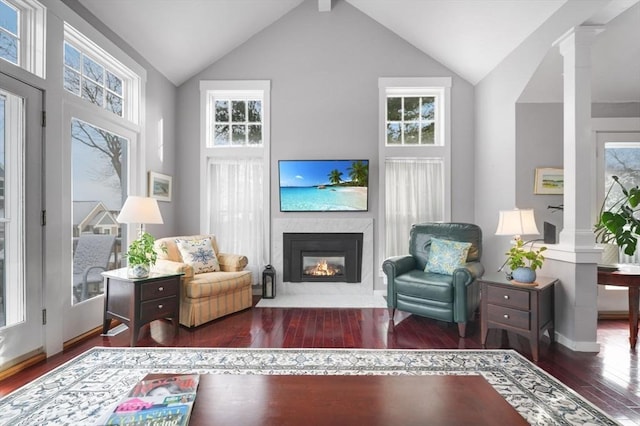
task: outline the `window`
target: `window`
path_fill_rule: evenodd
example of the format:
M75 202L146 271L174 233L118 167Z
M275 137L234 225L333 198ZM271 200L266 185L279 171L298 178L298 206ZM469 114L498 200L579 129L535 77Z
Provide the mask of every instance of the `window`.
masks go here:
M64 88L68 91L112 112L119 116L123 116L123 81L118 76L84 54L70 44L66 42L64 44Z
M226 146L246 146L263 147L263 106L262 93L249 91L242 92L230 91L212 91L208 95L210 107L208 116L211 124L211 130L207 138L207 146L221 147Z
M18 29L18 25L20 17L20 13L18 9L4 1L0 1L0 57L16 65L19 65L19 57L20 39Z
M247 255L249 262L247 268L253 272L253 282L259 282L262 267L269 262L270 215L269 186L270 179L268 126L270 87L269 81L202 81L201 86L201 107L206 118L202 130L202 156L205 160L201 172L204 190L201 214L201 233L214 233L226 251Z
M63 85L65 90L120 117L124 118L134 123L138 122L138 110L140 83L140 77L83 35L65 23L64 62Z
M24 69L40 77L45 78L45 23L46 9L37 0L0 0L0 58Z
M439 98L435 96L404 96L388 94L386 105L386 141L387 145L432 145L440 141L435 137L436 117L436 100Z
M451 82L451 78L401 78L395 79L381 78L379 82L380 121L381 125L379 150L381 162L380 180L382 191L381 215L384 219L381 228L383 242L381 258L406 253L411 224L425 221L445 221L450 219L450 137L448 111L448 104Z

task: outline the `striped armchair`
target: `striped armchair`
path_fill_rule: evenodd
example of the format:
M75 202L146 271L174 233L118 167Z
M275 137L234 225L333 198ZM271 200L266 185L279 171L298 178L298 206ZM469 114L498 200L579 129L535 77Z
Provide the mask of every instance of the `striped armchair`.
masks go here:
M158 258L153 270L160 272L183 272L183 277L180 296L180 324L189 327L195 327L220 317L248 308L252 307L252 275L250 271L244 269L248 262L246 256L220 252L214 235L194 235L162 238L155 241L155 245ZM175 240L196 240L209 237L220 266L220 271L195 273L193 266L184 261L177 244ZM161 249L163 245L167 251Z

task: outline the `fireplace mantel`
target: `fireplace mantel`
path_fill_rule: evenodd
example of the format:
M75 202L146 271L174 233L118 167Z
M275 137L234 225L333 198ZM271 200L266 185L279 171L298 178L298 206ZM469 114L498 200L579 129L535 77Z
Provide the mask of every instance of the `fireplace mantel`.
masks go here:
M373 254L373 219L369 218L315 218L273 219L272 262L277 271L276 278L276 283L278 287L278 294L363 294L369 295L373 294L374 281ZM360 283L333 283L315 282L293 283L283 282L283 233L304 233L306 232L315 233L333 233L342 232L363 234L362 272Z

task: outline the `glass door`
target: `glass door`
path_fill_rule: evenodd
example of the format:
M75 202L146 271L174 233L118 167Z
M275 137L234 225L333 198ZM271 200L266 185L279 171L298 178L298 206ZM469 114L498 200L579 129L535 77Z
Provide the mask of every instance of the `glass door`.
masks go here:
M42 129L41 125L42 103L42 94L39 90L0 73L0 370L7 368L27 357L43 351L43 323L42 234L41 218L42 206Z
M102 272L123 267L122 253L127 248L127 228L120 225L116 219L129 192L132 183L130 177L132 141L136 139L136 134L109 121L69 106L68 116L68 150L70 168L68 177L71 197L68 211L71 219L67 254L69 275L67 298L69 307L63 318L63 340L67 341L103 324L104 284Z

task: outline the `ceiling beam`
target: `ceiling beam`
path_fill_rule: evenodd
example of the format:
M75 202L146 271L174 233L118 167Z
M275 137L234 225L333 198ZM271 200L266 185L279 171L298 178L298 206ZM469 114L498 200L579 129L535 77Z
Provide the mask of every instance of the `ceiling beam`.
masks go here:
M318 7L320 12L330 12L332 7L332 0L318 0Z

